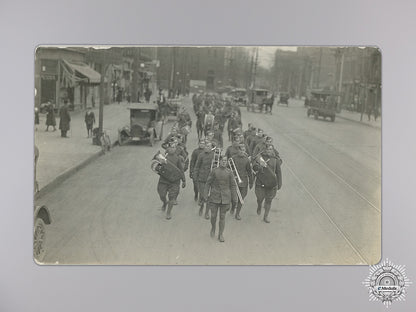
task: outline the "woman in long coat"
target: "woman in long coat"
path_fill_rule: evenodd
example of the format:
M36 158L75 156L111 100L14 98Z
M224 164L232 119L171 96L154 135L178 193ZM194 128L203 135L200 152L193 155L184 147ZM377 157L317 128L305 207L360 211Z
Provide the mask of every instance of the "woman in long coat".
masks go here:
M49 126L53 126L54 131L56 131L56 122L54 110L54 106L51 104L49 104L47 108L46 123L47 128L46 129L45 131L48 131Z
M70 128L70 123L71 119L69 114L68 109L66 104L64 104L64 105L60 110L60 117L59 128L61 131L61 137L67 137L67 132Z

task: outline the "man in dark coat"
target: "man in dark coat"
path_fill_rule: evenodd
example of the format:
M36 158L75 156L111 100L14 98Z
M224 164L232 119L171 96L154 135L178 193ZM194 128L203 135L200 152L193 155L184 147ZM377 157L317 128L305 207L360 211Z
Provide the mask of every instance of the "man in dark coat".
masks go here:
M90 132L92 136L92 134L93 124L94 126L96 119L95 121L95 116L93 111L89 108L88 109L85 115L85 122L87 130L87 137L90 137Z
M200 139L199 142L199 146L192 152L189 169L190 169L190 177L193 181L194 191L194 200L197 201L199 192L198 189L198 183L194 178L194 170L198 156L204 151L205 145L205 141L204 139Z
M268 145L267 149L260 154L254 161L253 165L253 169L256 173L255 193L257 198L257 214L260 215L263 201L265 201L264 207L265 211L263 221L270 224L268 217L271 206L272 201L276 195L277 191L281 188L282 184L282 175L279 161L274 155L274 149L273 145Z
M200 153L197 159L193 172L194 180L198 181L198 187L200 199L199 203L200 207L199 214L201 216L203 212L204 205L206 200L205 194L200 190L204 190L206 182L210 173L212 161L214 157L213 145L212 142L206 142L206 144L203 152ZM210 207L206 206L205 217L207 219L209 219L209 208Z
M70 128L70 123L71 119L70 115L68 111L67 104L65 103L60 110L60 117L59 128L61 131L61 137L67 137L67 132Z
M248 187L252 189L254 181L253 173L252 170L251 163L246 152L246 148L245 144L240 144L240 148L239 152L232 157L237 171L240 178L241 182L238 182L238 179L236 180L238 185L239 190L242 198L244 199L248 192ZM241 220L240 212L242 207L242 203L238 200L237 206L232 206L230 213L233 214L236 208L236 212L235 217L237 220Z
M219 167L213 169L208 178L204 190L204 197L208 199L208 205L211 210L211 231L210 233L211 237L215 237L217 215L220 210L219 229L218 238L220 242L225 242L223 234L225 226L225 217L226 213L230 208L231 203L235 204L237 201L236 184L231 170L227 168L227 158L223 155L219 160Z
M157 188L158 193L161 200L163 204L162 209L163 213L167 208L166 220L171 220L171 212L174 204L179 194L180 187L180 182L182 179L182 187L183 189L186 185L185 177L183 169L182 161L178 155L176 154L175 147L169 146L166 151L166 163L163 163L161 172L170 170L172 170L173 174L168 174L164 175L159 173L160 176ZM168 167L163 169L163 166ZM167 201L166 196L169 196Z
M53 127L53 131L56 131L56 122L54 108L53 104L52 104L49 102L48 102L46 120L46 125L47 127L45 131L48 131L50 125L51 126Z

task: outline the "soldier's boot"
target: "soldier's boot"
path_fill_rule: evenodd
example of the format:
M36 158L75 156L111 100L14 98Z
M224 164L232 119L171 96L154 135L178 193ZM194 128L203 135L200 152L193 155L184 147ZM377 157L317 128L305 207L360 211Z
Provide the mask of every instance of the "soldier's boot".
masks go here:
M219 232L218 239L220 242L224 242L225 240L223 236L223 232L225 227L225 220L220 217L219 224Z
M163 213L164 212L166 211L167 202L166 199L161 201L163 202L161 209Z
M233 202L232 204L230 212L230 214L233 215L235 210L235 206Z
M241 207L242 206L238 205L236 210L235 219L237 220L241 220L240 214L241 208Z
M210 219L209 210L209 206L207 203L205 211L205 219L209 220Z
M263 219L265 223L270 223L270 219L269 221L268 217L271 206L271 204L269 203L265 203L265 210L264 217Z
M261 214L262 202L263 201L257 201L257 214L260 215Z
M197 201L198 199L198 192L194 192L195 196L194 194L194 201Z
M168 203L168 205L166 219L169 220L171 219L171 213L173 206L173 201L170 200Z
M202 216L204 207L204 204L202 203L201 202L199 212L199 216Z

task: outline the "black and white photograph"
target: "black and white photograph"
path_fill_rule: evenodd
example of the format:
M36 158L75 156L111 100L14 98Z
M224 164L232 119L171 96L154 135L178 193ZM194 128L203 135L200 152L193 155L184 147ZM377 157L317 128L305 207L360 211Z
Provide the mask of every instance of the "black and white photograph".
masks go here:
M34 52L34 174L33 257L36 263L50 265L373 265L381 260L382 53L378 47L370 45L300 46L205 45L39 45Z

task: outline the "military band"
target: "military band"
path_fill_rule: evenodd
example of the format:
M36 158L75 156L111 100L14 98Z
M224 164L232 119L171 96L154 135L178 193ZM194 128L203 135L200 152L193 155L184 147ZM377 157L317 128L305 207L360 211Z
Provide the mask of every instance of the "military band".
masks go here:
M198 146L193 150L189 162L188 153L186 147L188 134L192 123L188 113L182 109L177 122L161 145L167 152L158 154L151 167L160 175L157 190L162 203L162 210L166 212L166 219L170 220L172 216L172 208L176 201L182 179L182 188L186 185L184 172L189 168L189 177L193 180L194 199L197 203L199 216L204 215L205 219L211 220L211 237L215 237L217 217L219 212L218 241L224 242L225 217L228 210L237 220L241 220L242 208L246 206L244 200L255 184L254 193L256 197L257 207L253 207L259 216L264 208L263 221L270 224L269 214L272 202L282 185L281 159L279 153L273 144L273 138L266 135L262 129L249 124L247 130L243 131L241 120L241 113L234 104L219 100L215 95L194 95L192 99L197 117ZM223 149L224 143L222 137L225 123L228 119L228 132L231 143L227 148Z

